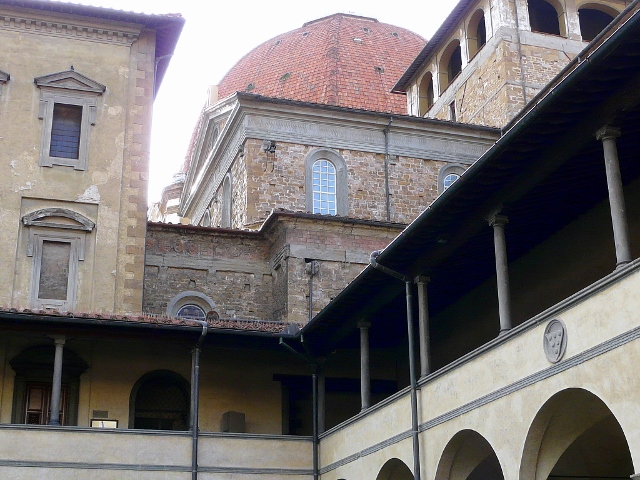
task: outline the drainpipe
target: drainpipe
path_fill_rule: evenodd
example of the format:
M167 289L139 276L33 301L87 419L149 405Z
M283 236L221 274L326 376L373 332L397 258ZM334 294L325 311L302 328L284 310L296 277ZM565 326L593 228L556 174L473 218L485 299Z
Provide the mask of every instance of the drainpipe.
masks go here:
M198 476L198 428L199 422L198 418L199 408L199 378L200 356L201 346L208 331L208 322L194 319L189 321L197 323L202 326L202 332L195 346L192 351L192 372L191 405L191 419L192 441L192 480L197 480Z
M386 221L389 222L391 221L390 208L390 197L389 174L389 134L390 126L393 121L393 117L390 117L388 123L383 131L385 140L385 155L384 159L385 175L385 188L386 210Z
M285 342L281 336L278 343L284 347L295 355L301 358L312 367L312 413L313 435L312 445L313 479L318 480L320 476L319 473L319 449L318 416L318 375L320 371L320 366L316 360L309 354L306 345L303 344L308 355L299 352ZM301 342L303 342L303 338L301 336Z
M313 278L317 273L318 265L316 260L310 260L308 263L307 271L310 275L309 280L309 293L308 318L310 322L313 318Z
M370 257L370 262L372 267L405 283L408 337L410 381L411 387L411 405L412 427L413 450L414 464L414 480L420 480L421 476L419 449L417 398L417 386L415 364L415 351L413 330L412 293L412 280L406 276L396 271L377 263L376 259L382 251L374 251Z
M154 99L156 92L155 87L156 83L155 81L157 74L158 66L160 62L169 59L174 55L172 54L169 54L157 57L156 58L154 64Z

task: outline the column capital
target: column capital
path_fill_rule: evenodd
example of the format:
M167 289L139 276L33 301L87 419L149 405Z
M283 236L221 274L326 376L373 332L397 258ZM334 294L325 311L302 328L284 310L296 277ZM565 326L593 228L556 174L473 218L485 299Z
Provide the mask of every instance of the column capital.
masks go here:
M357 324L357 327L360 329L369 329L371 326L371 322L361 321L360 320Z
M63 335L53 335L49 337L55 342L53 343L57 346L64 346L66 341L66 337Z
M487 220L490 226L501 225L506 225L509 221L507 216L506 215L494 214L487 218Z
M604 126L597 131L595 135L597 140L601 141L612 138L618 138L621 136L621 132L619 128L608 126Z
M430 282L430 277L426 276L416 276L414 279L414 283L419 284L426 284Z

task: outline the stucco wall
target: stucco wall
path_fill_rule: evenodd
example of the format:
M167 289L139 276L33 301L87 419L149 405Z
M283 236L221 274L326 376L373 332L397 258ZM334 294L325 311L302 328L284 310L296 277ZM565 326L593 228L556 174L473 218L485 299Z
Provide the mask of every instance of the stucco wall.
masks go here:
M91 27L87 34L74 34L65 29L25 27L25 23L4 23L0 31L0 69L12 75L0 94L0 131L3 145L0 151L0 175L5 179L0 190L1 213L0 247L4 253L0 261L0 304L28 307L33 259L26 256L25 244L26 230L21 224L21 215L54 204L74 211L89 212L88 217L98 225L87 238L89 258L79 262L79 286L75 310L95 312L128 312L141 310L143 254L146 207L149 133L154 77L153 63L155 40L153 32L141 31L139 27L76 17L61 17L21 10L18 16L22 18L55 21L71 26ZM89 128L88 166L84 171L65 166L40 167L39 159L43 121L38 118L40 90L33 82L36 77L69 70L71 66L78 72L106 86L106 91L97 97L96 123ZM93 33L96 28L112 33L98 37ZM126 32L128 36L116 35L117 31Z

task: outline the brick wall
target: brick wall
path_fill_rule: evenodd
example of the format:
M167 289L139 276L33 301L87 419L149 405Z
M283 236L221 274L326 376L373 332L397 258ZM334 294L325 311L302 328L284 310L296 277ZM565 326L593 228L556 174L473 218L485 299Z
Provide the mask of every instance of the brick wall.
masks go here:
M266 153L261 149L262 140L246 139L244 159L237 159L233 167L234 189L234 227L258 227L273 209L282 208L295 211L306 211L305 172L305 160L310 151L317 147L279 142L275 154ZM391 222L409 223L427 207L436 197L438 172L445 162L404 157L391 159L389 173L391 200ZM348 171L348 216L371 220L386 220L384 167L384 155L338 148L338 153L345 159Z
M188 229L177 226L155 225L151 224L148 229L147 246L147 264L145 274L144 311L161 315L166 314L167 305L174 296L186 291L197 291L209 296L216 304L222 317L228 318L234 316L252 319L265 319L265 312L271 312L272 291L272 278L269 272L268 263L270 249L269 244L262 236L240 232L211 233L208 229Z

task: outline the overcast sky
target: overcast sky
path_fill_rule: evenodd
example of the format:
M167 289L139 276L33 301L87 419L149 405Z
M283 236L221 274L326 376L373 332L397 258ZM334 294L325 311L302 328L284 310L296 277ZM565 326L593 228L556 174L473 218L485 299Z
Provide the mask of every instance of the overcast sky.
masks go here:
M190 136L205 100L208 86L217 84L231 67L254 47L282 33L301 27L303 23L338 12L374 17L380 21L412 30L428 40L459 0L410 0L402 2L375 0L321 0L317 2L289 0L258 1L254 0L235 1L155 0L83 0L75 3L79 3L146 13L181 13L186 19L186 24L155 102L152 135L150 201L157 201L163 187L169 183L183 161Z

